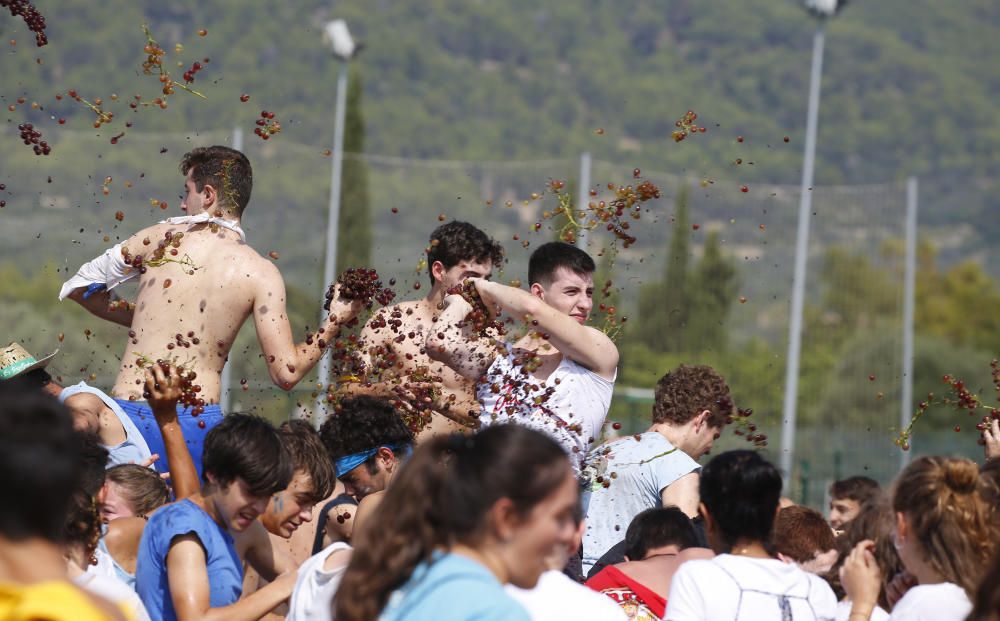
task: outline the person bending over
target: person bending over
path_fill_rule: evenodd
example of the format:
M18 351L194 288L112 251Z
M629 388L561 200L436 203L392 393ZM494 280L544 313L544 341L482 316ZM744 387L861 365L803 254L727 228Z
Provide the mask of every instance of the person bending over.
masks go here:
M276 430L261 417L243 414L230 414L206 436L203 457L204 484L198 492L158 511L151 517L142 535L137 562L137 590L153 619L207 620L216 619L257 619L288 598L296 576L294 572L286 572L266 587L242 599L242 564L240 550L263 577L275 579L276 561L266 535L257 519L264 511L272 495L286 487L292 476L291 460ZM264 545L255 545L262 536Z
M570 456L574 471L578 472L590 446L600 435L610 404L619 356L615 344L601 331L585 325L592 309L594 261L584 251L563 242L551 242L536 248L529 260L530 292L481 279L471 279L488 308L498 308L516 320L528 321L533 329L513 345L497 343L494 339L474 334L467 319L473 308L461 295L446 295L437 328L429 333L426 342L428 356L442 361L464 377L477 381L477 394L481 404L480 421L483 426L509 422L528 426L547 433L559 442Z
M617 439L594 448L588 456L586 469L588 486L583 498L588 518L583 547L583 570L586 575L595 563L622 538L622 530L643 510L660 506L677 506L691 518L698 516L698 459L709 452L733 411L730 390L723 377L709 366L681 365L660 378L656 385L651 427L642 434ZM612 472L617 473L614 481L606 487L597 478L606 479Z

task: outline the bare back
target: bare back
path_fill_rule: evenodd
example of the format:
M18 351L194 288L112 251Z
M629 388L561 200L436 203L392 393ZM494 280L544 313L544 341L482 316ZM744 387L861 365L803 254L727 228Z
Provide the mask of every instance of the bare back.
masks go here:
M197 373L196 383L202 387L199 395L209 403L218 402L220 393L220 377L226 358L240 328L253 309L262 275L273 276L274 267L231 231L220 227L215 233L205 224L195 226L159 224L142 231L127 242L130 253L149 256L167 231L184 233L177 255L168 257L185 263L170 262L148 269L140 277L132 325L113 392L114 397L141 400L144 373L136 363L139 355L152 359L174 359Z

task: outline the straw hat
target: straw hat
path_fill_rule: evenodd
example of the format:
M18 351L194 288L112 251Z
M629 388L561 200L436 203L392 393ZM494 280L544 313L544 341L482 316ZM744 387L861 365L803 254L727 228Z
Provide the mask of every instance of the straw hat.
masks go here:
M53 357L57 354L58 350L39 360L34 357L17 342L12 342L0 351L0 381L8 380L19 375L41 368L45 368Z

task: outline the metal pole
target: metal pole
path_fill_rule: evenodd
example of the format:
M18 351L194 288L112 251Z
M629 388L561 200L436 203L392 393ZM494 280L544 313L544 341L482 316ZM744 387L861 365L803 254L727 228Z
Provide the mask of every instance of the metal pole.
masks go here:
M914 320L917 232L918 188L917 177L910 177L906 183L905 260L903 307L903 344L902 387L900 429L904 429L910 424L913 398L914 332L913 328ZM910 451L900 451L901 468L906 466L910 458Z
M783 412L781 467L786 484L790 482L793 463L796 425L796 410L800 361L802 323L812 197L813 176L824 44L824 22L820 20L814 37L803 170L799 210L789 332L789 340Z
M590 199L589 193L591 181L591 154L588 152L583 152L580 157L580 166L578 196L576 207L576 211L585 211ZM587 235L585 229L576 230L576 246L586 251L587 243Z
M323 286L328 286L335 278L340 206L344 132L348 71L348 61L342 61L340 67L337 82L333 152L326 250ZM325 385L329 382L331 359L325 351L319 362L318 383ZM322 424L326 413L325 391L321 389L316 402L315 423L317 427ZM324 321L327 314L325 310L320 313L320 322Z
M224 415L230 411L231 399L230 385L231 381L232 365L227 358L223 368L220 380L221 387L220 398L220 407ZM232 148L238 151L243 151L243 131L241 127L235 125L231 140Z

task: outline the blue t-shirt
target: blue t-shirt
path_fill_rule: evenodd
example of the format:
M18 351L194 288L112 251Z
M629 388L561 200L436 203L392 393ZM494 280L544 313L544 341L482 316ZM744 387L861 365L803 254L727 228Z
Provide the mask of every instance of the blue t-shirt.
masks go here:
M185 499L170 505L164 506L151 516L144 530L138 552L136 572L136 589L149 614L152 621L177 619L169 586L166 561L171 544L175 537L191 533L197 537L205 551L210 590L210 607L215 608L222 607L235 603L241 595L243 575L241 562L235 548L233 538L215 523L206 512L189 500Z
M475 561L453 553L437 553L430 563L420 563L404 585L392 593L379 621L531 621L531 617L523 607L508 595L492 573Z

